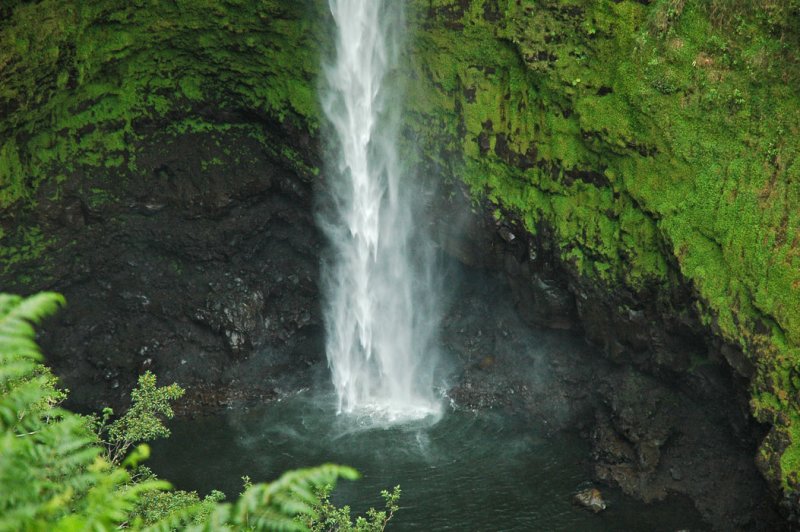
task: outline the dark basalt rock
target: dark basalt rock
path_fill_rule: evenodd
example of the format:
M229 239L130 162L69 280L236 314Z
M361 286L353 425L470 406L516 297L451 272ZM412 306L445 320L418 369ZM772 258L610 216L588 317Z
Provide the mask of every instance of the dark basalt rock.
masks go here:
M729 377L721 365L707 364L696 368L689 377L668 381L644 373L629 362L621 365L601 355L597 347L575 341L574 333L567 331L546 334L525 324L509 303L512 289L500 275L493 279L468 272L462 285L469 287L453 304L443 323L444 346L460 361L460 369L448 395L457 407L471 410L510 409L526 414L531 424L549 433L565 430L578 430L589 440L592 450L591 460L596 481L621 488L628 495L650 502L662 500L672 494L686 495L716 530L781 530L788 526L777 512L767 486L752 460L756 444L744 405L739 403L729 384Z
M197 321L224 335L230 352L235 355L245 353L253 349L263 337L265 326L269 323L264 321L264 295L258 290L249 289L241 278L237 277L224 283L212 283L203 308L199 309L194 317Z
M114 183L95 183L90 175L68 181L81 187L66 192L66 201L42 201L34 215L45 224L46 232L65 244L48 258L47 277L36 279L26 290L53 289L67 297L68 307L45 328L41 340L49 362L71 391L72 405L84 409L123 405L139 373L152 369L164 383L176 381L189 390L180 411L227 405L231 400L274 396L287 378L323 356L319 343L320 320L317 281L321 239L311 214L311 182L266 152L262 144L234 129L173 137L155 133L137 146L137 176L121 176ZM101 202L91 190L102 185Z

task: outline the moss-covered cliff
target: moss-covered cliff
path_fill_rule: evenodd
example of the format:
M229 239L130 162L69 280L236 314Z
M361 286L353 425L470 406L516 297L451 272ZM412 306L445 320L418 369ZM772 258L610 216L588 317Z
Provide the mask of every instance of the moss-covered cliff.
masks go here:
M765 474L795 486L800 470L800 162L797 155L800 126L799 4L790 2L600 1L487 2L432 2L418 13L409 125L426 146L443 145L441 159L474 190L520 216L531 233L550 227L562 259L580 275L597 280L610 291L626 289L643 298L661 298L678 276L692 283L701 320L716 334L742 349L755 369L752 378L752 409L758 418L776 425L761 450ZM750 377L748 364L730 358L737 370Z
M157 131L168 135L236 129L254 138L305 173L311 171L288 143L269 140L262 123L272 121L298 131L315 131L318 126L317 77L322 6L315 2L247 1L93 1L45 0L36 2L5 2L0 17L0 208L5 214L0 235L5 243L0 249L3 270L18 262L38 257L54 242L37 222L14 222L44 198L58 200L66 191L80 195L87 204L104 203L124 193L125 179L142 180L152 179L137 168L137 144Z
M799 2L576 0L415 0L409 15L414 29L408 61L406 132L422 151L421 165L464 180L477 196L486 195L498 205L497 217L514 214L530 232L551 235L558 255L573 272L612 293L618 291L667 305L672 284L685 281L693 286L697 313L712 333L745 353L744 359L729 355L729 363L752 382L752 409L757 418L774 426L761 449L760 463L767 477L794 489L800 480L800 165L797 155L800 127ZM20 278L15 264L47 258L47 247L69 245L54 240L37 205L57 201L67 190L88 204L116 201L131 181L153 180L137 168L137 146L147 135L238 129L301 173L313 174L316 156L301 152L285 135L315 133L320 122L316 91L321 41L325 39L324 3L265 0L136 2L46 0L7 3L0 10L0 188L3 270Z

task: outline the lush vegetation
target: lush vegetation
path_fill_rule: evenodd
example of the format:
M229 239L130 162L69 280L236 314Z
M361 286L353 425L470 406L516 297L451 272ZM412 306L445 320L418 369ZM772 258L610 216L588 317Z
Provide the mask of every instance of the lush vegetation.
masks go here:
M337 478L356 479L357 473L351 468L329 464L314 468L291 471L269 484L253 484L246 478L243 491L233 503L222 502L225 496L215 491L201 500L196 492L175 491L140 464L148 455L147 441L170 435L163 421L172 416L171 402L184 393L176 384L159 387L153 374L145 374L132 394L132 406L116 419L108 408L99 416L81 416L58 407L67 395L57 387L55 378L41 362L41 355L34 339L34 325L64 303L62 296L44 292L29 298L0 294L0 530L54 530L71 531L124 529L162 531L175 529L206 530L335 530L382 531L398 508L399 488L384 493L386 511L371 510L352 521L349 508L337 508L328 501L330 492Z

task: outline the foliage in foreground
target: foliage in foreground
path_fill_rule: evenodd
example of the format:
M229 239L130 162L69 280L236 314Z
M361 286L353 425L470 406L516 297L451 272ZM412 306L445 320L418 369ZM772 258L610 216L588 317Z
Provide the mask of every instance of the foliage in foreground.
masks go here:
M140 443L170 434L161 419L172 416L171 402L184 392L179 386L157 387L153 374L144 374L133 394L131 410L109 424L113 412L106 409L101 418L79 416L58 406L67 394L57 389L55 377L39 362L42 357L35 341L33 325L65 303L61 295L46 292L27 298L0 294L0 531L13 530L99 531L123 528L153 531L180 529L209 531L226 530L382 530L397 509L398 488L385 494L386 512L372 511L352 524L348 508L338 509L327 498L337 478L355 479L359 475L352 468L330 464L288 472L272 483L256 484L245 483L245 490L235 502L223 503L224 494L216 491L201 501L195 492L169 491L170 486L137 463L149 455L148 447Z
M318 501L315 507L315 516L304 520L305 524L311 532L321 532L331 530L339 532L375 532L384 530L388 523L399 508L398 502L401 494L400 486L395 486L391 492L384 490L380 493L385 502L385 510L381 511L371 508L367 511L366 516L358 516L354 522L351 516L351 510L349 506L337 507L330 502L331 485L327 485L318 492Z

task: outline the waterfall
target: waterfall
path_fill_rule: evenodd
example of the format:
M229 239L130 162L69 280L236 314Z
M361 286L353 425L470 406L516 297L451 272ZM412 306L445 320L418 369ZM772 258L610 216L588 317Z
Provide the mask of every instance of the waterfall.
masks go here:
M418 418L438 412L439 406L433 394L433 373L435 362L436 299L431 255L425 236L425 225L419 206L421 194L401 163L398 148L398 111L402 96L395 74L402 39L399 33L404 25L402 2L395 0L328 0L336 29L336 54L325 70L325 85L322 96L323 109L331 127L332 154L326 170L326 197L319 220L330 244L330 252L323 266L323 284L327 358L338 397L340 413L365 413L387 420Z

